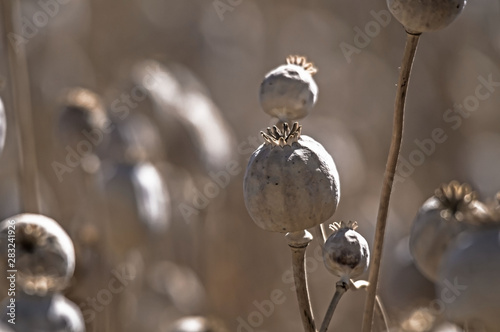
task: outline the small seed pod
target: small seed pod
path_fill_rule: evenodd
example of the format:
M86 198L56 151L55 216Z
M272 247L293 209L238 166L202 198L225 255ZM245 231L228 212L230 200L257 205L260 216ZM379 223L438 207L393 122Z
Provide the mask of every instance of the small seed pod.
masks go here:
M497 332L500 326L500 317L497 304L500 303L500 258L500 229L497 223L497 227L488 227L477 230L463 232L449 249L442 262L436 285L437 295L441 297L444 313L449 321L463 326L467 325L472 331Z
M439 30L446 27L455 20L462 11L466 3L466 0L387 0L388 8L394 16L405 28L410 33L419 33Z
M34 214L20 214L4 220L0 224L0 252L6 261L8 245L14 242L16 251L15 264L17 271L17 283L26 294L43 296L47 294L59 291L65 288L73 274L75 266L75 254L73 244L66 232L61 228L57 222L46 216Z
M443 185L435 191L435 195L428 199L419 210L412 227L410 234L410 250L417 266L422 273L432 281L436 280L437 272L443 256L449 246L457 236L462 231L487 223L491 218L487 208L480 202L476 199L476 195L467 184L460 184L456 181L453 181L448 184Z
M290 56L286 59L287 64L279 67L268 73L261 84L260 91L260 103L263 110L268 114L284 122L290 122L304 118L311 110L316 103L318 92L318 88L312 76L317 72L316 68L303 57L297 56Z
M339 177L334 161L323 146L308 136L300 136L301 128L296 122L290 130L288 123L284 123L282 132L275 126L267 130L267 134L261 133L266 141L252 155L247 166L244 181L244 196L247 209L251 217L257 225L265 230L284 233L304 230L321 224L334 214L340 197Z
M350 279L358 277L367 270L369 263L369 249L368 244L362 235L355 231L358 226L356 221L350 221L347 223L343 221L334 223L329 227L334 231L328 238L324 245L323 252L323 257L325 265L331 273L341 278L341 281L349 284Z

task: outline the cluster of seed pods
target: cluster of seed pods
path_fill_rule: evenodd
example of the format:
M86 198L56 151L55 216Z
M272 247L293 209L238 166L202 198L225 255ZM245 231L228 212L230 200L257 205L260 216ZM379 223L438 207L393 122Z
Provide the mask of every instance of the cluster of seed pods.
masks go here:
M244 178L244 194L245 204L252 219L262 229L274 232L285 233L292 253L297 295L305 331L316 331L315 324L309 300L304 262L305 250L312 237L308 229L317 229L324 252L324 262L329 271L342 279L337 287L344 291L350 287L351 279L358 277L367 269L369 261L369 249L366 240L355 230L357 226L356 222L344 223L335 223L332 228L333 232L324 243L322 226L335 212L340 199L340 186L339 177L334 160L321 144L310 137L302 134L302 126L295 121L303 118L310 113L317 100L318 88L313 78L317 69L302 56L289 56L286 64L278 67L267 74L260 87L260 101L262 109L268 114L278 119L278 124L261 133L265 141L251 156L247 166ZM328 327L331 315L324 320L324 328Z
M89 89L78 87L62 90L54 118L54 143L52 148L56 161L58 153L66 163L53 162L52 167L59 182L58 190L61 195L61 205L51 212L62 216L60 225L53 219L38 213L24 213L5 219L0 225L1 267L8 267L15 247L15 278L11 286L15 300L15 321L7 321L14 314L8 306L14 297L8 298L2 303L0 331L146 331L160 328L170 331L225 331L225 326L216 319L189 316L205 311L206 294L202 271L194 258L201 256L198 247L188 242L178 247L177 239L198 238L204 214L198 213L188 221L172 205L192 204L194 191L208 176L208 172L226 164L231 157L231 133L220 112L208 96L202 83L187 70L179 65L172 70L154 61L143 61L131 68L130 82L135 90L139 89L148 101L142 104L140 111L147 109L150 113L127 110L126 115L113 108L114 104ZM36 163L34 133L29 130L33 125L29 103L24 102L22 108L12 107L12 118L20 117L9 129L21 132L20 164L26 167L19 174L24 189L20 198L30 203L25 210L37 212L52 210L38 184L40 177ZM181 159L189 153L175 154L178 159L165 157L166 143L174 145L182 139L185 152L194 152L190 159ZM13 75L15 82L27 83L25 58L13 60L23 74ZM0 104L0 153L4 145L6 130L4 108ZM217 129L217 134L209 136L220 144L212 144L206 137L205 125ZM166 322L162 314L166 308L175 313ZM14 98L29 100L28 89L23 89L24 95L14 95ZM165 242L166 235L177 240ZM168 127L177 127L173 134ZM158 84L147 84L152 80Z

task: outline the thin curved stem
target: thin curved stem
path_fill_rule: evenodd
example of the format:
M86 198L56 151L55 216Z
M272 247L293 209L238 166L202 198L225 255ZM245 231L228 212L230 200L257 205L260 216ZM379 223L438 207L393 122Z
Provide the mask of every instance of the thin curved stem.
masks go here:
M326 313L319 332L325 332L327 331L329 326L335 310L342 296L346 293L350 286L342 281L340 281L336 283L336 291L331 301Z
M305 264L305 253L308 245L312 240L311 234L306 231L298 231L300 232L287 233L286 237L292 253L292 262L294 277L297 299L302 320L305 332L316 332L315 324L312 312L307 284L307 278Z
M377 295L376 294L375 310L376 312L383 324L383 330L384 332L389 330L389 321L387 317L386 312L382 303L379 296ZM352 281L351 279L349 288L351 288L354 290L366 289L367 291L369 284L369 282L364 280Z
M382 255L385 231L393 182L402 140L404 117L404 109L410 75L413 62L419 39L419 35L407 33L407 37L404 54L400 71L394 108L393 130L392 137L388 159L386 166L377 219L369 279L368 294L365 303L362 332L370 332L372 326L380 266Z
M384 327L383 331L389 331L389 323L385 309L379 296L377 294L376 299L376 306L375 310L378 315L379 315L380 319L382 322Z
M14 112L12 111L14 122L17 126L18 136L19 152L20 186L24 212L39 213L41 207L38 186L38 171L35 146L34 129L33 125L31 103L29 79L25 50L21 35L20 23L21 17L20 4L18 0L4 0L2 3L2 18L4 26L4 40L6 44L13 104Z

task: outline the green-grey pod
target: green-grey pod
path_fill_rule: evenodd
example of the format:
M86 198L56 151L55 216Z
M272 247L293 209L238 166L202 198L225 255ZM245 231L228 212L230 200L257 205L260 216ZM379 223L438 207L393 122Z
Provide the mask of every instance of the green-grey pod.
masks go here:
M340 196L340 189L338 173L334 161L323 146L308 136L300 136L301 128L296 122L290 130L285 122L283 133L276 126L272 129L268 128L268 134L262 134L266 140L252 155L247 166L244 181L244 196L247 209L254 222L264 230L284 233L304 230L323 223L333 215L337 207Z

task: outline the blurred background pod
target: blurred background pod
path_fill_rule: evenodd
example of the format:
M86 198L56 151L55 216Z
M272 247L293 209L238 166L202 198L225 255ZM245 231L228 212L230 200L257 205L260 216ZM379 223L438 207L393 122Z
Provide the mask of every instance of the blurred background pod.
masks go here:
M460 233L468 229L472 229L490 220L491 216L486 206L476 199L476 194L468 184L461 184L457 181L453 181L448 184L444 184L435 191L435 195L428 199L419 210L413 223L410 235L410 250L418 268L424 275L432 281L436 281L438 270L443 257L450 246Z
M75 268L75 253L73 243L67 234L56 221L46 216L35 214L21 214L10 217L0 223L0 247L2 251L2 263L6 271L9 265L7 261L7 243L12 243L12 238L15 245L15 281L16 285L15 290L15 318L17 323L9 325L16 331L64 331L81 332L85 331L85 326L80 309L60 293L68 287ZM2 315L1 319L5 324L11 317L7 314L11 300L7 298L2 303ZM13 228L14 238L11 232Z
M166 145L169 161L183 166L195 173L202 172L206 174L211 171L223 170L227 163L231 159L234 148L234 142L232 134L220 111L207 94L201 83L186 69L177 64L175 72L153 60L146 60L136 64L132 70L132 78L136 85L144 89L153 101L153 116L160 124L161 128L162 140ZM168 153L173 149L176 153ZM202 166L201 170L198 165Z
M11 331L20 332L32 331L49 332L57 331L66 332L85 332L86 330L82 314L78 306L59 293L48 294L44 296L29 295L21 291L16 298L16 324L14 325L7 322L8 317L6 310L8 304L6 300L2 301L2 310L0 311L2 322L13 330L3 330L0 324L0 331L5 332Z
M10 228L15 230L16 255L15 264L17 271L16 281L20 289L28 294L43 296L47 294L63 290L68 286L75 269L75 253L72 241L68 235L55 220L45 216L36 214L19 214L6 219L0 224L2 259L3 264L7 268L7 245Z
M497 222L478 230L470 230L462 233L443 259L436 285L436 294L440 298L444 313L448 320L462 326L475 330L489 332L497 331L500 324L500 319L496 307L491 304L500 302L500 288L497 281L500 277L500 226Z
M98 152L105 148L109 141L110 122L108 118L104 104L100 96L88 89L77 87L62 91L56 118L57 135L54 139L58 142L57 147L61 154L67 153L63 163L53 162L54 170L60 181L65 183L59 187L65 191L62 201L71 217L67 226L75 244L77 263L72 285L67 292L68 297L78 303L85 301L89 294L97 294L100 290L104 289L112 276L111 272L116 262L115 256L108 242L111 232L108 216L103 194L103 176ZM120 301L116 299L112 306L106 306L93 320L86 320L87 330L91 331L99 327L109 330L112 323L118 316L116 304ZM103 272L99 273L93 273L96 269Z

